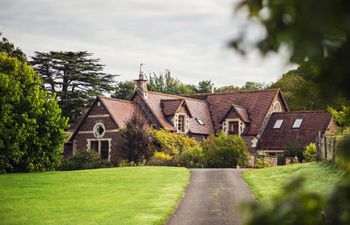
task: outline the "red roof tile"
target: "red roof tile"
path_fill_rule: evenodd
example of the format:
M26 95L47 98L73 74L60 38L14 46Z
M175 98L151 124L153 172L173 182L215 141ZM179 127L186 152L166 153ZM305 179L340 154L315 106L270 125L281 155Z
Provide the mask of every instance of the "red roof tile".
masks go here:
M266 150L280 150L286 148L288 144L294 141L298 141L302 146L306 146L310 143L315 143L316 137L318 132L325 133L332 119L332 115L328 112L311 111L307 112L289 112L273 113L261 138L260 145L259 149ZM296 119L303 119L300 128L292 128L293 124ZM280 128L273 128L275 124L278 119L283 119L283 122Z
M206 100L208 103L210 111L214 125L214 130L219 131L222 125L221 123L232 105L238 105L246 109L250 114L251 122L246 131L246 135L257 135L262 125L264 119L267 114L276 95L280 93L279 89L265 89L267 90L249 91L238 92L220 93L206 94L192 95L191 97L199 99Z
M170 116L174 115L179 108L182 104L184 100L182 99L162 99L161 101L161 105L163 113L166 116Z
M213 134L214 132L210 115L208 106L206 102L199 100L180 96L174 95L165 94L156 92L148 92L148 98L144 98L144 100L148 105L151 109L151 110L157 118L164 128L170 128L174 129L171 123L166 119L166 115L163 114L163 111L161 106L161 102L165 100L173 100L177 99L180 100L184 100L192 116L189 120L190 133L203 134ZM201 125L197 122L196 118L200 119L205 125Z
M125 125L127 121L131 119L131 117L135 114L142 116L144 120L145 118L136 104L135 102L131 101L123 100L112 98L104 97L100 96L99 98L110 114L112 118L118 126L120 128L124 128Z

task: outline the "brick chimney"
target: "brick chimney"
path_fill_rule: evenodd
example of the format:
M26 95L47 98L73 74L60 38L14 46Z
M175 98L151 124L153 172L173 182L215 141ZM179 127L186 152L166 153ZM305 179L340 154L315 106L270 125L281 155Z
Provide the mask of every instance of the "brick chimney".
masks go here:
M135 81L135 91L138 91L143 97L147 99L148 95L147 86L147 78L146 80L143 72L142 69L143 64L141 62L140 66L139 79L133 81Z

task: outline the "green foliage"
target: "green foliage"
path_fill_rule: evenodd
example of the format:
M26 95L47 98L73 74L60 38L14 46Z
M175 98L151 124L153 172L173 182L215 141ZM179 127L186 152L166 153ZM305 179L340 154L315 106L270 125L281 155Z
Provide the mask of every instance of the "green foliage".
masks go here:
M199 145L197 146L191 147L182 152L178 158L178 163L181 167L182 166L189 168L198 168L203 167L203 160L204 154L202 149Z
M151 137L144 126L145 122L141 119L139 115L133 115L131 119L126 123L125 127L120 131L121 137L121 145L122 159L126 159L129 163L132 162L138 164L142 162L151 158L152 154L152 149L150 146L152 142Z
M342 132L348 128L350 127L350 106L346 105L342 105L340 110L337 110L331 107L328 107L328 111L332 113L334 119L339 127L340 131L341 132Z
M164 152L160 152L156 151L153 156L147 163L147 165L154 166L175 166L177 165L175 161L173 159L174 157L169 154Z
M212 89L214 84L210 81L212 80L203 80L198 83L198 87L196 88L196 92L199 93L211 93Z
M35 73L32 67L20 61L16 58L8 57L6 53L0 53L0 172L37 171L50 170L54 169L60 164L61 158L61 153L63 149L64 129L67 128L67 120L61 117L61 111L54 96L49 95L42 87L42 82L39 75Z
M0 40L0 52L4 52L8 54L8 56L12 57L16 57L19 60L23 62L27 61L26 56L22 51L22 50L17 47L15 47L13 43L9 42L9 41L7 38L3 37ZM0 31L0 36L1 38L2 34Z
M311 162L316 161L316 145L313 143L311 143L305 147L304 153L304 157L306 162Z
M158 76L156 73L150 74L148 84L148 90L170 94L189 94L194 93L194 86L183 84L182 82L175 78L171 76L170 70L166 70L165 74L161 73Z
M247 166L249 157L249 153L245 143L242 138L235 135L228 135L224 132L220 132L217 136L210 135L207 140L202 141L202 146L204 154L204 163L206 167L223 168L230 168L238 166L236 165L243 166Z
M262 151L257 151L257 152L254 156L254 167L257 168L264 168L269 167L269 164L267 160L265 159L266 153L265 153Z
M135 85L134 81L125 81L123 82L117 82L115 89L115 93L112 96L112 97L120 99L130 100L134 92Z
M94 151L80 150L73 156L67 159L63 159L61 166L58 168L61 170L78 170L87 169L102 168L113 167L112 163L106 160L101 160L100 155Z
M308 110L319 109L323 109L326 107L322 101L321 95L321 91L313 81L307 80L303 77L303 72L300 67L296 70L292 70L282 76L278 81L271 85L271 88L280 88L287 103L291 111L292 110Z
M172 133L166 130L160 129L162 130L151 130L147 131L149 132L153 139L153 146L156 150L163 151L173 156L178 157L182 152L187 150L188 149L198 146L198 144L195 139L191 138L186 135L182 134Z
M265 89L269 86L265 83L261 83L257 82L247 81L243 86L241 89L242 90L260 90Z
M248 206L250 216L245 224L248 225L292 225L296 224L301 225L345 225L350 223L350 183L336 185L330 195L325 198L320 194L303 190L303 179L298 178L293 180L285 186L282 193L271 200L271 204L267 204L264 202L257 202L253 203Z
M296 157L298 158L298 162L303 162L304 158L304 149L301 145L298 140L292 140L287 146L284 150L283 152L283 156L288 157Z
M103 93L108 93L112 91L114 87L113 75L102 72L105 65L100 64L98 59L92 58L92 54L85 51L73 52L58 52L52 51L48 53L40 52L36 52L31 62L33 66L41 75L45 85L45 88L51 93L56 94L63 115L70 118L71 123L75 121L82 113L86 106L90 104L97 95L101 95Z

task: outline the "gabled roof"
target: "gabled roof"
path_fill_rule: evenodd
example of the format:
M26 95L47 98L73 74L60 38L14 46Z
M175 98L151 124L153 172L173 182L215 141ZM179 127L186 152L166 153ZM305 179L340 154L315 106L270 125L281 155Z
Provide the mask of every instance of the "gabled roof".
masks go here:
M265 117L269 110L275 97L279 95L281 98L285 108L288 110L286 103L284 101L279 89L265 89L267 90L249 91L221 93L203 94L195 95L190 96L198 99L206 100L208 104L214 125L215 132L221 130L221 123L229 110L233 104L240 106L246 109L250 114L251 122L249 127L247 128L246 135L257 135L261 127Z
M81 125L94 107L97 102L100 100L110 115L112 119L119 129L120 128L124 128L125 125L128 120L135 114L142 116L142 118L146 120L146 119L139 109L135 102L131 101L123 100L101 96L97 96L95 100L90 108L84 112L73 127L74 130L72 135L70 139L70 141L73 139L79 129Z
M227 116L232 110L237 113L237 114L241 119L242 120L246 123L250 123L251 122L251 118L250 117L247 109L241 106L233 104L232 107L230 107L228 111L225 115L222 121L220 122L223 122L226 118Z
M273 113L261 138L259 149L266 150L278 150L286 148L290 143L296 141L304 147L310 143L315 143L316 137L318 133L324 134L329 126L332 120L332 116L329 112L311 111L304 111L300 112L285 112ZM303 119L300 128L292 128L293 125L296 119ZM277 120L284 120L280 128L273 128Z
M125 125L127 121L131 119L131 117L135 114L142 116L143 116L139 108L136 104L135 102L131 101L124 100L112 98L104 97L105 96L101 96L97 98L99 98L119 128L124 128Z
M148 91L148 97L146 98L141 97L146 104L150 109L156 118L165 129L170 129L174 130L175 129L166 117L168 116L163 113L161 103L167 101L172 101L174 105L169 106L167 114L173 112L177 105L180 100L185 102L189 111L192 116L189 120L190 133L201 134L213 134L214 132L210 115L208 106L206 102L201 100L174 95L172 95ZM203 126L197 122L196 118L200 119L204 124Z

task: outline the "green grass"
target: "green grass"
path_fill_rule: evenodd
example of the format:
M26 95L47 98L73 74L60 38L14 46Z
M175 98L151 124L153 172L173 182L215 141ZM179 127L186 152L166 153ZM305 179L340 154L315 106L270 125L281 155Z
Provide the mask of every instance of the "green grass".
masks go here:
M68 224L80 225L99 224L107 225L112 224L162 224L175 209L182 196L189 179L189 171L184 168L158 167L136 167L128 168L119 168L58 172L50 172L26 174L14 174L0 175L0 224L23 224L44 225L57 224L61 225Z
M278 194L282 189L283 185L287 183L294 177L301 176L305 178L305 189L311 191L323 194L325 194L331 189L333 185L343 180L344 173L338 169L329 165L325 163L305 163L303 164L297 164L280 167L275 167L262 169L258 169L248 170L243 173L243 178L246 182L256 198L260 200L264 200L269 199L274 196Z

